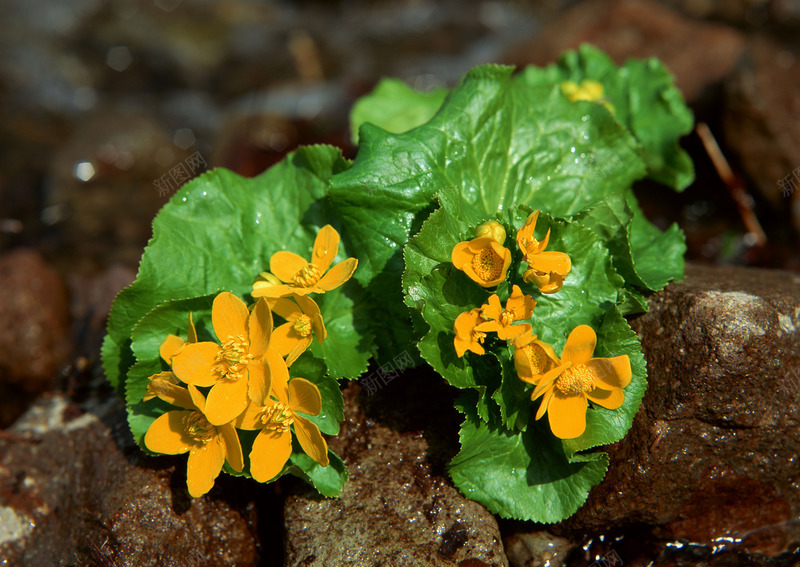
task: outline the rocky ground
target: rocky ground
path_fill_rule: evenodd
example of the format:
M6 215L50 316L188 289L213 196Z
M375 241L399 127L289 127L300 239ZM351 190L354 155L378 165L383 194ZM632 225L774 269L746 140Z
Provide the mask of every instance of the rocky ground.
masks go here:
M727 1L519 2L446 0L283 3L77 0L68 3L2 0L0 6L9 23L0 45L0 364L0 565L439 566L585 566L600 558L626 565L792 566L800 564L800 358L800 175L789 195L778 183L800 168L800 3L789 1ZM257 174L298 143L333 142L352 154L346 120L349 106L383 75L400 76L419 88L453 84L470 66L486 61L545 64L581 42L592 42L618 59L659 55L671 69L698 119L710 125L740 182L738 195L722 183L696 135L684 140L697 165L698 181L681 195L647 184L638 189L646 213L662 227L677 220L688 234L687 278L650 298L650 312L631 321L644 345L651 381L642 407L627 438L608 448L612 461L608 474L574 518L553 526L504 521L462 497L448 482L445 464L457 450L458 416L449 409L452 393L424 370L409 371L370 397L354 382L345 387L346 424L331 444L347 461L352 479L338 500L315 499L290 478L267 487L227 476L204 498L191 500L185 490L185 458L146 458L129 438L122 405L101 376L98 350L113 295L133 280L152 217L166 200L154 183L192 155L247 175ZM753 237L754 220L763 227L766 241Z

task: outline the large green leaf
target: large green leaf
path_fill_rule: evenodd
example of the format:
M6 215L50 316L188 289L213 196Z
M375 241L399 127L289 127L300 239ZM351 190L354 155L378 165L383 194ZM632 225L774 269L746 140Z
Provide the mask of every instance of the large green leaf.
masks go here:
M546 523L554 523L570 516L583 504L591 488L603 479L608 465L608 456L604 453L575 455L571 461L567 459L559 441L540 420L523 432L510 432L495 424L490 425L479 419L466 404L462 409L467 415L460 432L461 450L448 467L453 482L465 496L484 505L493 513L509 518Z
M386 78L381 80L372 92L358 100L353 107L350 117L350 124L353 143L358 144L358 131L362 124L371 123L393 133L400 133L405 132L428 121L440 107L448 92L444 87L427 92L422 92L415 90L399 79Z
M268 268L271 255L280 250L289 250L309 258L316 232L327 223L342 230L328 204L327 185L331 176L346 169L348 165L336 148L322 146L301 148L258 177L247 179L221 168L196 178L185 186L164 206L153 223L153 237L144 252L136 282L120 293L113 306L103 347L103 364L108 379L121 394L124 384L124 377L134 361L130 347L131 330L146 313L161 302L229 291L241 297L250 292L256 275ZM315 348L316 354L326 357L334 375L356 377L366 369L372 344L367 331L367 315L362 305L355 305L360 293L355 282L348 282L340 291L316 296L324 317L331 319L329 343ZM337 261L353 254L341 247Z
M648 176L657 181L679 190L686 188L695 177L691 158L678 144L679 138L691 132L693 125L693 115L686 105L680 92L674 85L674 78L661 62L654 58L645 60L629 59L622 67L618 67L605 53L585 44L579 50L565 53L558 63L545 68L527 67L519 76L518 80L532 86L549 85L571 81L579 83L587 78L603 84L604 100L610 104L618 120L630 129L642 146L642 156L647 164ZM598 168L606 168L609 164L608 159L597 159ZM625 160L624 156L611 156L612 161ZM594 103L581 102L577 104L584 108Z

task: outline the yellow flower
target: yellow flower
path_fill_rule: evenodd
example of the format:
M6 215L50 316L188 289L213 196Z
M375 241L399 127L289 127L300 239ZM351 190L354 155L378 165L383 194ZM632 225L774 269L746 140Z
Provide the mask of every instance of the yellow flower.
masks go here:
M524 260L530 267L523 275L524 281L535 284L542 293L554 293L560 290L563 284L564 277L571 271L571 261L568 255L562 252L552 251L544 251L549 241L550 233L549 228L543 241L539 241L534 236L534 232L539 213L538 209L529 215L523 227L518 231L516 239L518 245L524 256Z
M326 225L320 230L315 239L311 262L307 261L300 256L288 251L281 251L273 254L270 260L270 272L283 283L277 285L267 277L264 281L256 281L253 287L252 297L278 298L292 294L303 295L311 293L324 293L340 286L351 278L357 266L357 259L349 258L330 268L339 248L339 234L332 226Z
M214 300L212 308L212 325L221 345L208 341L184 345L172 358L172 370L182 382L199 387L211 387L207 398L205 412L207 418L214 425L228 423L244 411L248 399L261 404L267 399L269 390L267 373L270 369L261 362L268 348L273 325L272 315L266 300L260 300L250 314L246 305L236 296L228 292L221 292Z
M206 401L198 390L190 385L187 389L154 377L151 384L158 396L168 402L185 409L170 411L161 415L151 424L145 435L144 442L149 450L158 453L174 455L188 452L187 473L187 486L191 497L198 497L208 492L212 487L226 459L235 471L240 472L243 468L243 457L240 442L232 423L228 423L216 426L209 423L204 414Z
M161 358L166 362L171 365L172 358L185 344L197 342L197 337L191 313L189 315L188 341L185 341L180 337L171 334L167 336L160 346L159 351ZM177 385L179 381L173 372L165 371L150 377L151 381L157 378L162 380L166 380ZM143 398L145 402L158 396L149 384L147 392Z
M236 426L241 429L260 430L254 441L250 457L250 471L253 478L260 482L269 481L279 474L290 457L292 450L292 426L302 449L314 460L322 466L328 466L329 462L327 444L316 425L300 414L317 415L321 412L321 397L317 386L306 379L297 377L290 381L286 365L275 363L272 367L272 382L271 393L277 398L267 400L266 404L250 403L245 411L236 421Z
M585 431L586 423L587 399L607 409L617 409L624 403L624 395L622 391L630 382L632 375L629 358L625 355L609 358L591 358L596 346L596 335L593 329L586 325L580 325L570 333L557 366L539 376L537 385L531 396L532 401L544 396L535 418L540 419L546 412L552 432L561 439L570 439L578 437Z
M454 325L454 332L457 334L454 340L454 344L458 357L463 357L467 350L480 355L486 354L482 344L487 334L476 329L478 325L484 322L484 319L480 316L481 308L475 308L467 312L461 313L456 319Z
M270 339L270 347L286 358L286 363L289 367L310 345L314 336L320 344L325 340L327 333L320 310L315 301L308 297L295 295L293 301L288 298L280 298L271 303L272 311L287 320L287 322L275 328Z
M522 294L519 286L513 284L512 293L506 302L506 306L503 310L497 293L490 296L489 303L481 306L481 317L486 321L475 328L479 331L486 332L496 332L499 338L503 340L509 340L531 331L531 325L527 323L513 324L517 321L530 318L536 303L531 296Z
M561 84L561 89L564 94L571 102L582 101L595 101L603 97L604 91L602 84L596 81L588 79L584 79L580 85L572 81L567 81Z
M517 373L520 379L530 384L537 385L542 376L559 364L559 360L551 346L537 339L537 335L526 333L516 338L514 342L514 362Z
M451 260L456 268L463 271L474 281L485 288L495 286L504 280L511 261L511 252L491 237L481 237L468 241L459 242L453 249L451 255Z
M592 102L597 101L601 102L610 112L615 113L614 107L607 100L601 100L604 95L604 89L601 83L590 79L583 79L579 85L573 81L567 81L561 84L562 93L572 102L581 101L587 101Z

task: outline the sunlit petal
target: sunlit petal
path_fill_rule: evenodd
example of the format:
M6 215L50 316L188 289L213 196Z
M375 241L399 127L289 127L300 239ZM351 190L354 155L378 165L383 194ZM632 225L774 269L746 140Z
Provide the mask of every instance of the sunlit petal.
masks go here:
M160 415L150 426L145 435L144 441L147 448L153 452L173 455L187 452L195 442L187 435L183 423L183 418L190 415L193 411L180 411L176 410Z
M212 487L223 466L225 458L225 445L216 437L205 444L193 447L190 452L187 464L187 485L189 493L192 497L198 497L208 492Z
M316 416L321 412L321 396L318 388L315 384L304 378L296 377L289 382L289 406L292 411L297 411Z
M214 342L199 342L197 343L187 344L173 357L172 364L173 371L180 380L188 384L192 384L199 387L208 387L214 385L220 377L214 370L217 364L217 355L222 348Z
M308 265L308 261L293 252L285 251L279 251L272 255L270 262L270 271L284 283L292 283L298 272Z
M595 349L597 340L595 332L592 328L587 325L581 325L574 328L567 339L561 358L562 362L571 362L577 364L584 363L590 360Z
M249 312L245 303L235 295L229 292L221 292L215 297L212 308L212 321L213 327L218 339L223 342L232 337L236 337L240 336L246 339L248 335L247 322Z
M222 380L212 387L208 394L206 401L206 408L205 415L209 422L214 425L221 425L232 421L244 411L247 405L248 393L248 381L244 379L234 380L235 381Z
M559 391L555 390L553 396L549 403L547 410L548 418L551 429L554 435L561 439L572 439L580 436L585 431L586 425L586 413L588 405L585 395L571 396L562 395Z
M241 472L243 468L243 454L241 445L237 432L232 424L224 424L217 428L219 435L223 439L225 447L225 455L231 467L237 472Z
M183 339L175 335L169 334L160 346L159 353L162 359L169 364L172 358L186 343Z
M329 460L327 448L327 444L316 425L304 418L297 415L294 422L295 434L304 452L322 466L328 466Z
M268 348L273 327L273 320L272 313L265 299L259 299L248 318L249 346L249 353L256 358L260 358Z
M351 278L358 264L358 260L354 258L348 258L334 266L326 273L322 277L316 286L318 291L330 291L342 285Z
M596 386L608 390L625 387L629 384L632 377L632 372L628 355L622 355L611 358L594 358L584 364L593 372Z
M268 362L262 359L258 359L250 362L247 367L248 383L248 395L250 401L263 406L269 396L271 388L271 374L268 367Z
M340 238L338 232L330 225L324 225L317 234L314 243L311 262L318 268L320 273L325 273L329 268L338 252Z
M591 401L601 406L612 410L621 407L624 402L624 392L620 389L607 390L598 388L586 393L587 398Z
M250 455L250 471L253 478L259 482L267 482L279 474L288 460L292 450L292 440L290 431L278 432L264 429L256 437Z

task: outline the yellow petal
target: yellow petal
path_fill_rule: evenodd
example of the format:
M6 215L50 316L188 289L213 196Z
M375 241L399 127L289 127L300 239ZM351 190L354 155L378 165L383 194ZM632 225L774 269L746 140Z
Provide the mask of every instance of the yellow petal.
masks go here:
M199 387L209 387L215 384L220 378L214 370L217 364L216 358L221 349L219 345L213 342L199 342L197 343L187 343L181 351L173 356L172 365L173 371L180 380L188 384L192 384Z
M272 334L269 347L270 349L275 351L282 356L289 354L300 339L300 338L295 332L291 323L285 323L275 328Z
M156 419L149 427L144 439L146 447L153 452L173 455L188 452L195 442L186 434L182 419L193 411L169 411Z
M248 383L248 399L259 405L263 405L268 398L271 388L271 373L269 372L268 363L263 359L258 359L250 362L247 367Z
M248 318L249 346L249 353L256 358L260 358L268 348L273 327L273 322L272 313L265 299L259 299Z
M292 349L287 355L285 361L288 368L298 359L300 355L304 353L314 340L310 336L299 339Z
M596 388L589 392L586 393L586 397L591 401L599 405L608 409L618 409L624 402L624 392L620 389L608 390Z
M215 297L212 308L212 321L213 327L218 339L223 342L232 337L240 336L246 339L248 335L247 327L246 325L249 314L247 307L243 301L230 292L222 292Z
M538 398L556 379L559 375L571 365L571 363L564 363L539 376L537 382L536 381L537 386L531 396L532 401Z
M266 353L264 359L266 361L271 383L271 393L281 402L288 405L288 390L289 374L287 365L282 356L269 347Z
M470 251L470 241L463 241L456 244L451 252L451 261L456 268L463 271L465 267L471 264L474 253Z
M313 248L311 263L316 266L323 275L329 268L338 252L340 238L338 232L330 225L326 225L321 228L316 237Z
M225 448L225 455L231 467L237 472L241 472L243 468L243 454L240 441L233 424L224 424L217 428L219 434L224 442Z
M527 332L530 332L532 328L530 324L524 323L523 324L511 325L502 328L497 331L498 338L502 340L511 340Z
M268 299L279 298L291 295L296 291L300 291L293 287L285 284L275 286L271 285L261 287L257 286L258 282L255 283L251 295L255 298L264 298Z
M175 335L169 334L161 344L159 349L159 353L162 359L170 365L172 357L187 343L183 339Z
M536 271L548 274L554 272L563 276L567 275L571 269L571 260L569 256L563 252L551 251L544 251L536 254L527 258L530 267Z
M328 466L329 462L327 444L316 425L304 418L299 416L295 416L294 427L296 436L304 452L322 466Z
M302 311L311 318L313 334L319 343L323 342L327 336L327 331L325 327L322 315L319 307L315 301L309 297L305 296L297 296L296 300Z
M324 342L327 337L327 330L324 324L323 316L319 312L312 317L312 331L315 337L320 344Z
M207 394L205 415L209 422L214 425L221 425L232 421L240 415L245 409L247 405L248 393L248 381L243 379L233 381L227 380L222 380L216 383Z
M298 318L303 313L297 303L290 298L286 297L275 299L271 307L274 313L275 313L284 319L290 322Z
M300 377L296 377L289 382L289 392L288 396L289 402L289 406L292 411L298 411L310 415L317 416L321 411L321 396L318 387L308 380Z
M188 385L187 387L192 401L194 405L201 413L205 413L205 404L206 402L205 397L196 387L192 385Z
M632 375L629 359L627 355L623 355L611 358L594 358L584 364L594 373L596 386L608 390L626 387L630 382Z
M171 404L187 409L197 409L192 399L188 389L173 383L167 380L154 377L150 381L148 385L148 390L154 393L161 399Z
M197 332L195 326L193 322L193 315L190 311L188 318L188 335L187 342L194 343L198 342Z
M259 482L267 482L279 474L288 460L292 450L291 432L287 431L280 433L265 429L256 436L250 455L250 471L253 478Z
M497 320L490 321L485 321L475 326L474 329L485 333L488 332L498 332L503 329L503 325Z
M317 292L321 292L330 291L342 285L351 278L357 266L358 261L354 258L347 258L330 269L320 280L316 286Z
M541 419L547 411L552 398L554 394L554 390L550 388L546 393L543 398L537 411L535 418L537 420Z
M300 256L292 252L286 251L281 251L272 255L270 262L270 271L284 283L292 283L295 277L299 271L308 265L308 262ZM274 295L271 297L279 297Z
M570 334L563 349L561 358L562 362L571 362L577 364L588 362L591 358L596 346L596 335L593 329L587 325L581 325L574 328Z
M251 430L255 430L263 428L263 423L261 419L265 409L265 406L258 405L249 400L248 399L248 404L243 412L234 420L233 424L237 429ZM273 405L275 402L271 400L267 400L266 405Z
M506 302L506 310L510 311L513 315L515 320L529 319L532 315L536 303L532 296L523 294L518 286L514 285L512 289L512 293Z
M196 498L206 493L213 487L214 483L222 468L225 458L225 445L216 437L205 444L196 446L191 449L187 464L187 486L190 495Z
M481 308L481 317L487 320L495 320L499 319L502 311L502 306L497 294L494 294L489 297L488 304L484 304Z
M586 426L586 413L588 405L585 395L571 396L566 396L555 390L547 410L548 418L551 429L554 435L561 439L572 439L578 437L584 433Z

